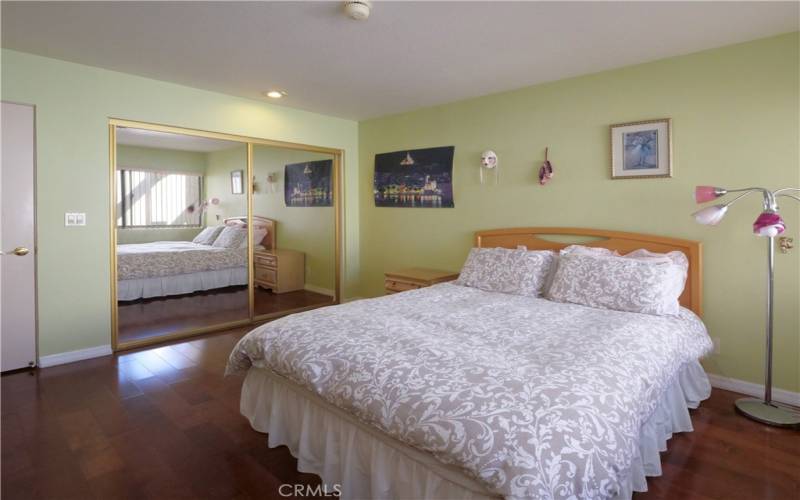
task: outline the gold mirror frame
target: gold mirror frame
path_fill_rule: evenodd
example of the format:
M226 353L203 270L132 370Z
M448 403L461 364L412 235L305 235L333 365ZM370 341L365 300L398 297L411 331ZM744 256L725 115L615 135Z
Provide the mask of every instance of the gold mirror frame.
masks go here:
M342 196L344 150L310 145L215 132L114 118L108 120L109 134L109 176L110 292L112 349L116 351L133 349L145 346L243 326L252 325L290 314L320 307L316 305L303 307L262 315L255 316L253 233L252 220L253 212L253 151L255 145L260 145L327 154L333 156L334 236L334 271L335 275L333 304L341 303L342 236L343 201ZM231 141L246 144L247 150L246 182L248 234L248 283L249 317L245 319L222 323L210 326L185 330L152 338L120 343L118 336L117 265L116 199L116 135L117 127L126 127Z

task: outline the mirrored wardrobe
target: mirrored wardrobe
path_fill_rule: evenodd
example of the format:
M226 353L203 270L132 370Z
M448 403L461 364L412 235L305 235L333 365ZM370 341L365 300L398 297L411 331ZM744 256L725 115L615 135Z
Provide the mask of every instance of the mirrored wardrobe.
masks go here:
M115 349L123 349L267 320L287 314L337 303L339 295L338 262L339 257L338 186L341 152L336 150L117 120L110 121L112 181L112 288Z

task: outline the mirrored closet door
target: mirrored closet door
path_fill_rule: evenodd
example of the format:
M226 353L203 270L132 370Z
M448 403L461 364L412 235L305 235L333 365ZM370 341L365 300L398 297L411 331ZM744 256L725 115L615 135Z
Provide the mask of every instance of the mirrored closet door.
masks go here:
M250 319L246 178L248 145L236 142L128 127L118 127L116 131L116 184L117 340L118 345L135 344L173 334Z
M110 124L112 193L112 315L114 326L112 342L115 349L127 349L166 340L249 324L338 302L339 292L339 183L342 151L337 150L112 119Z
M253 146L253 221L264 221L273 229L274 239L263 245L255 245L253 249L254 279L254 312L256 317L329 305L335 301L336 276L335 267L336 258L334 196L334 155L258 144ZM258 240L260 232L253 239Z

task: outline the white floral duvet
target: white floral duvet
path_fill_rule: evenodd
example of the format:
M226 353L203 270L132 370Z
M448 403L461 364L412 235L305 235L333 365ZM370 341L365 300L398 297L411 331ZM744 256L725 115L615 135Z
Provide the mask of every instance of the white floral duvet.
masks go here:
M231 248L216 247L184 241L161 241L139 244L125 244L117 246L118 279L122 280L157 277L170 276L238 267L247 267L247 248Z
M626 476L636 452L641 424L654 410L660 397L684 364L708 353L712 345L701 321L691 312L682 308L679 316L657 316L598 309L520 296L488 292L448 283L427 288L291 315L259 327L241 339L230 356L227 372L242 371L252 365L268 368L300 384L368 424L405 443L434 455L441 462L455 465L486 485L489 491L511 498L604 498L613 496Z

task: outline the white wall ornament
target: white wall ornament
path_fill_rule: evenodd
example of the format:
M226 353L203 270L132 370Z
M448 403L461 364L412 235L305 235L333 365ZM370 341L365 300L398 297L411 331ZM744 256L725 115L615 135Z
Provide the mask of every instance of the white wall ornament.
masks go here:
M273 193L277 192L278 176L278 172L270 172L267 176L267 193Z
M486 176L493 172L495 184L498 184L499 180L499 167L497 155L493 150L487 150L482 153L481 157L480 178L481 185L484 183L484 170L487 170Z

